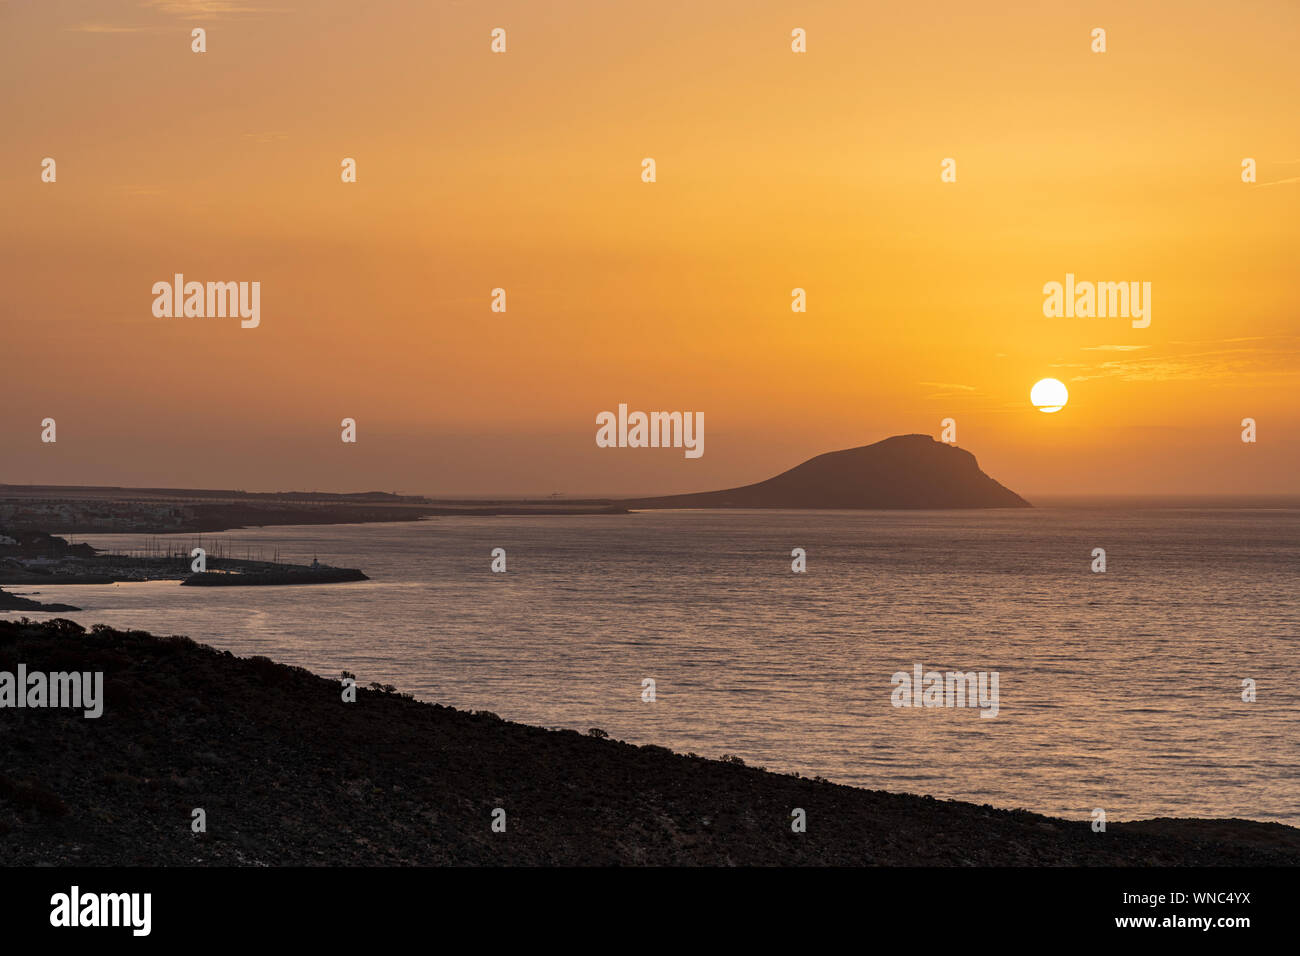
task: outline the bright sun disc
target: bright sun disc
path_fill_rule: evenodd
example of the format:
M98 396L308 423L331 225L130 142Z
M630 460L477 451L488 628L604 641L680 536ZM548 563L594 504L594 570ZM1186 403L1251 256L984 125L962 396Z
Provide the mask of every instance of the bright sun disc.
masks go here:
M1068 390L1062 382L1056 379L1047 378L1037 382L1032 388L1030 397L1033 405L1041 411L1047 413L1059 411L1068 403Z

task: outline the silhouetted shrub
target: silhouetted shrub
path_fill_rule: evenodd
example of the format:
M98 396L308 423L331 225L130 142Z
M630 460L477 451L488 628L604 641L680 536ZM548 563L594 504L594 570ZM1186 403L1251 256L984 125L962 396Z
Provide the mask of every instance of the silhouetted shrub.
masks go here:
M45 630L47 635L60 638L79 637L86 633L85 628L76 622L68 619L56 618L45 623Z

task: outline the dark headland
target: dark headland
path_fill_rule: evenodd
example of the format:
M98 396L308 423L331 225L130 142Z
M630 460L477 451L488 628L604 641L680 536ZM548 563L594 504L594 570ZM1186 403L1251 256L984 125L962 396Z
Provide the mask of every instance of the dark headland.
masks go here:
M873 444L819 455L781 474L758 483L720 491L634 499L622 502L632 508L872 509L953 509L1030 507L1028 502L984 473L971 453L921 434L895 436Z
M413 700L388 688L358 690L355 703L342 702L340 683L262 658L243 659L192 642L55 620L42 623L0 620L0 671L103 671L104 713L96 720L67 709L0 709L0 844L5 865L543 865L556 864L713 865L1300 865L1300 829L1239 820L1161 820L1115 824L1095 834L1086 820L1066 821L1022 811L854 788L567 730L552 731ZM796 807L807 811L807 833L792 833L789 813ZM494 808L506 809L507 832L493 833L490 824ZM207 833L191 833L192 811L206 813Z

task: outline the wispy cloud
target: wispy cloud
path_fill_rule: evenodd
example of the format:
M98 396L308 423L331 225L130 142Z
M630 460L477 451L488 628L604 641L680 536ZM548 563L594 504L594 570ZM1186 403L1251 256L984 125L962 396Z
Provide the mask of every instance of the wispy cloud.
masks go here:
M1204 340L1172 340L1169 344L1177 346L1192 345L1212 345L1233 344L1245 342L1250 342L1265 341L1269 337L1263 336L1251 336L1247 337L1238 337Z
M1083 373L1071 377L1072 382L1111 378L1124 381L1217 380L1230 378L1257 380L1268 379L1289 381L1300 377L1300 340L1295 337L1251 337L1244 339L1219 340L1225 347L1204 349L1169 354L1119 358L1083 368ZM1246 342L1270 342L1268 346L1245 345ZM1186 345L1200 345L1217 343L1180 343Z
M1099 345L1101 346L1084 347L1083 351L1106 351L1125 352L1142 350L1150 347L1143 345Z
M187 20L217 20L223 17L256 14L286 12L286 8L246 2L242 0L141 0L139 6L145 11L179 18ZM85 21L68 27L69 31L100 34L158 33L165 31L165 27Z
M144 0L144 5L166 13L189 19L200 18L215 18L224 16L253 13L278 12L284 8L271 7L246 3L239 0Z
M933 382L923 381L916 384L936 390L924 397L928 399L949 399L959 395L973 395L978 394L978 390L973 386L957 383Z
M1295 176L1256 184L1260 186L1265 186L1300 183L1300 176ZM1300 159L1273 161L1269 165L1283 166L1287 166L1300 164Z
M161 186L146 185L122 184L116 187L116 191L129 197L138 198L166 195L167 190Z
M156 28L140 26L134 26L88 22L72 25L68 30L75 32L106 34L117 34L132 33L155 32Z

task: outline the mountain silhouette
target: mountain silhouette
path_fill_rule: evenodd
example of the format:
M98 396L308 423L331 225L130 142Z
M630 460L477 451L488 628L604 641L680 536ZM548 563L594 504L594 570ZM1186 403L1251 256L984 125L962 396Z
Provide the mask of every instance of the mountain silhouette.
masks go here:
M870 445L822 454L765 481L726 490L626 500L621 502L632 508L917 509L949 509L1031 507L1028 502L984 473L971 453L921 434L895 436Z

